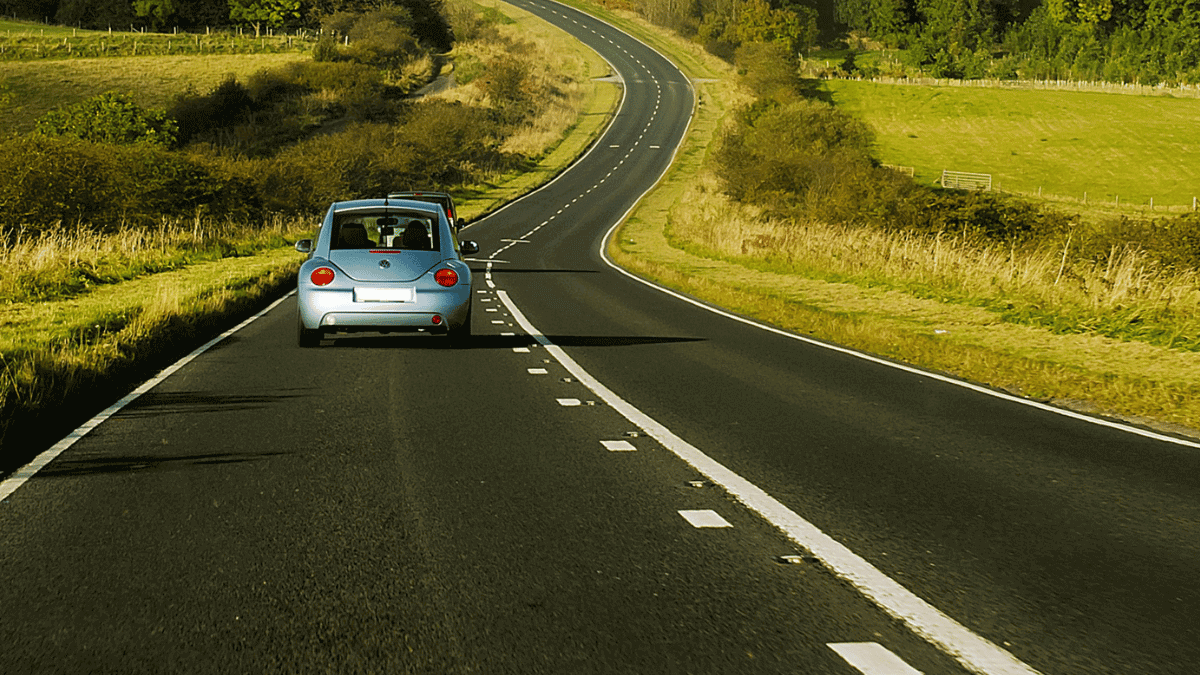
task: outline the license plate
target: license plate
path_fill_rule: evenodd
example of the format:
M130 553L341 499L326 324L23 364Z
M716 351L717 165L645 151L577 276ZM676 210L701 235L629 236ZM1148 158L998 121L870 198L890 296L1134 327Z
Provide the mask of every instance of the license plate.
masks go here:
M411 288L384 288L366 287L362 288L356 287L354 290L354 302L412 302L414 290Z

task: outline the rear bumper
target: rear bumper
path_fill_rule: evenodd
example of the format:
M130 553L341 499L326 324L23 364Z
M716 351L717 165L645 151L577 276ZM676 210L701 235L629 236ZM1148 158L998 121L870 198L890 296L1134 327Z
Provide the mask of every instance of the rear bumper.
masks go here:
M354 302L352 290L301 289L299 296L299 315L304 328L330 331L355 331L380 329L401 330L415 330L423 328L438 330L460 327L467 318L471 298L469 285L445 290L417 292L414 302L397 303L385 302ZM443 319L438 323L433 322L435 315Z

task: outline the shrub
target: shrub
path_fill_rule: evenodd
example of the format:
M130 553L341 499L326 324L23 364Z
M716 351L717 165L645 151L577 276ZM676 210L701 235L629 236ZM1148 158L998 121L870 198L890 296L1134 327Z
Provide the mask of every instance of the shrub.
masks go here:
M199 211L244 217L261 214L252 184L246 178L196 158L150 145L113 146L74 139L33 135L0 143L0 227L7 229L23 227L34 232L60 223L67 226L85 223L101 229L114 229L124 224L146 224L158 222L162 215L191 215Z
M130 95L116 92L108 92L67 107L57 109L47 113L37 120L35 132L46 135L67 136L88 141L118 144L140 143L168 147L175 144L177 136L176 122L160 109L146 110L137 105Z
M178 95L170 108L169 113L178 123L180 143L185 144L217 129L231 127L243 119L254 106L254 102L245 86L230 74L207 95L200 95L190 89Z

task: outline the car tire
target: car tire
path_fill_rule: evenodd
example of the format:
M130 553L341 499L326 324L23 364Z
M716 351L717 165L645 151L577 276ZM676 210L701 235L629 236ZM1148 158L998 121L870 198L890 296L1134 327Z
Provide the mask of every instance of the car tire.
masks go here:
M469 306L466 317L462 324L457 328L450 329L447 335L452 347L461 348L468 346L471 340L472 332L472 312Z
M322 332L318 329L306 329L303 322L298 319L298 345L302 348L313 348L318 347L322 338Z

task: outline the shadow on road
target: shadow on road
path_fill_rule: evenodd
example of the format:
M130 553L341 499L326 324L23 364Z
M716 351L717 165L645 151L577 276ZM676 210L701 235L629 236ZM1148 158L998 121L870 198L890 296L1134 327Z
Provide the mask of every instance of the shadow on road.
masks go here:
M311 389L292 389L293 393L255 394L239 394L225 395L197 392L147 392L120 411L120 417L138 417L155 416L165 413L192 413L246 411L262 409L276 403L306 396Z
M212 453L181 455L154 455L150 454L106 455L102 457L90 457L66 454L37 474L36 479L70 477L152 470L175 469L198 466L226 465L260 461L287 453L277 452L264 452L262 453Z
M366 333L342 335L326 339L321 348L417 350L489 350L528 347L538 343L528 335L503 336L499 335L476 335L457 345L450 342L445 336L424 334L380 335ZM549 342L562 347L623 347L693 342L702 341L706 338L658 336L548 335Z

